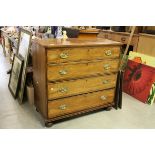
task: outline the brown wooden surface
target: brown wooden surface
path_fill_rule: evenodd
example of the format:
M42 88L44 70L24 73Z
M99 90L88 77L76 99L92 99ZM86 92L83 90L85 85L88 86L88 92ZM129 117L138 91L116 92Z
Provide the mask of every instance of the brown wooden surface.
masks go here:
M107 59L103 61L86 62L84 63L79 63L65 64L53 65L49 65L47 68L47 77L49 81L61 80L66 79L70 79L86 77L94 75L103 75L105 73L117 72L118 70L119 64L119 60L117 59ZM65 70L66 74L62 75L59 73ZM108 65L110 67L107 69L104 68Z
M130 33L126 32L117 32L106 30L104 30L100 32L98 36L100 38L109 39L115 41L121 42L123 44L127 44L129 39ZM138 44L139 39L139 35L135 34L134 34L131 41L130 46L131 44L136 52Z
M59 47L57 48L66 47L77 47L92 46L104 46L102 45L106 46L111 45L109 46L114 45L121 45L121 43L119 42L114 41L100 38L91 39L69 38L67 39L40 39L36 39L35 41L42 46L47 47L45 48L50 48Z
M145 34L140 34L139 41L138 45L137 52L140 53L155 57L155 35Z
M33 49L32 53L33 53L34 76L35 98L36 103L35 104L38 110L43 116L46 122L48 122L77 115L110 106L114 106L114 101L116 81L117 74L119 66L119 62L120 48L121 43L114 42L109 40L101 39L71 39L65 40L51 39L35 40L32 44L37 44ZM108 49L112 50L112 55L106 56L105 53ZM59 56L62 53L67 53L67 57L63 58ZM104 65L109 65L106 71ZM67 87L68 91L66 95L66 89L61 89ZM106 95L106 99L102 96Z
M55 83L49 83L48 86L48 99L54 99L69 96L91 92L105 89L114 88L116 84L117 74L110 74L112 75L108 75L96 77L87 78L83 79L79 79L70 81L66 81ZM62 89L66 89L68 91L64 92L61 92Z
M72 113L83 110L88 109L90 109L94 107L100 106L102 105L111 103L111 105L113 105L114 97L114 89L110 89L110 90L101 91L97 92L80 95L66 98L62 99L55 100L51 101L48 102L48 117L51 118L52 118L63 115L70 113ZM101 97L105 98L103 96L107 97L104 99L106 100L101 99ZM63 108L64 106L64 110Z
M95 33L79 33L78 39L79 38L86 38L84 39L93 38L97 38L98 32L97 34Z
M90 28L92 29L83 29L79 31L79 33L78 38L91 39L89 38L93 39L97 38L97 36L99 33L100 29L96 29L92 28L94 29Z
M10 33L8 33L8 32L4 30L4 28L1 29L2 35L1 33L2 37L2 44L4 56L6 57L6 47L8 50L10 64L11 63L13 62L13 54L17 54L15 53L13 53L13 48L17 49L18 43L18 34L14 35Z
M71 61L91 60L97 59L112 58L118 58L120 54L120 47L114 46L105 46L101 47L86 47L80 48L82 47L76 48L64 48L52 49L48 50L47 55L47 62L50 63L59 63ZM66 55L66 58L63 58L62 56L63 54ZM108 55L107 52L108 52L111 51L111 55Z
M100 29L93 28L89 28L87 29L82 29L81 28L80 33L93 33L98 34L100 30Z
M2 39L1 44L3 49L3 53L6 58L6 56L5 43L5 38L2 34Z
M126 36L129 36L131 34L128 32L118 32L110 30L103 30L99 32L103 32L113 34L118 34ZM140 35L137 34L135 34L133 35L138 37Z
M47 97L46 78L46 63L45 50L46 49L41 46L33 44L32 48L33 58L33 78L34 90L34 94L35 104L37 108L46 119L47 117Z

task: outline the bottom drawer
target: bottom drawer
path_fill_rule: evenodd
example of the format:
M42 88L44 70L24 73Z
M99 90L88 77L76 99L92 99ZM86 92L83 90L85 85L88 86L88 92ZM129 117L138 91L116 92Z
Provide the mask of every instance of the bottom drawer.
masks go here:
M80 111L92 108L99 106L105 105L109 103L110 103L114 104L114 99L115 89L111 89L107 90L96 92L80 95L66 98L62 99L59 99L51 101L48 102L48 117L51 118L52 118L63 115Z

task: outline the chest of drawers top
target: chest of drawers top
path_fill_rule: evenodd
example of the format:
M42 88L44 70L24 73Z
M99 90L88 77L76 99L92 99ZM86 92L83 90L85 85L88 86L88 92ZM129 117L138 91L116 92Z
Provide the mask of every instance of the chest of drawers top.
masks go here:
M106 39L100 38L90 39L74 38L70 38L66 39L40 39L36 39L35 42L40 45L46 48L50 48L63 47L77 47L92 46L101 46L108 45L106 46L111 45L118 46L123 45L119 42L118 42Z

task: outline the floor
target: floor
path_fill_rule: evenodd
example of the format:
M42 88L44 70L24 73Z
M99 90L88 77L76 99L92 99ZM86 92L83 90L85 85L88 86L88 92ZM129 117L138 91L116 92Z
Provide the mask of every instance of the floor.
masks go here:
M155 128L155 103L151 106L144 104L140 102L128 95L124 93L123 94L123 108L120 110L103 111L95 113L67 121L55 124L50 128L55 129L76 129L74 128L81 129L92 129L96 128L107 129L130 128ZM19 105L17 101L13 98L8 88L9 75L7 74L6 73L10 66L8 59L4 57L1 46L0 47L0 128L6 129L7 128L23 128L21 129L33 128L37 129L38 128L45 128L43 120L40 115L36 111L34 107L27 102L21 105Z

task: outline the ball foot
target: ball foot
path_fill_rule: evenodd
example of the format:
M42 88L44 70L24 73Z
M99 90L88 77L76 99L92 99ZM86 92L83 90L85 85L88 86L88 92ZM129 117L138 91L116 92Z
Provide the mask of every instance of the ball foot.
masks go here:
M52 127L53 125L53 123L51 122L45 122L45 126L48 127Z
M107 111L113 110L112 109L113 108L111 106L104 109Z
M36 107L36 111L39 112L37 108Z

